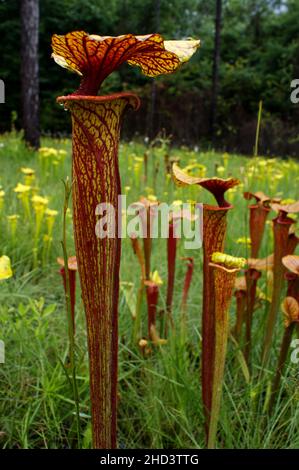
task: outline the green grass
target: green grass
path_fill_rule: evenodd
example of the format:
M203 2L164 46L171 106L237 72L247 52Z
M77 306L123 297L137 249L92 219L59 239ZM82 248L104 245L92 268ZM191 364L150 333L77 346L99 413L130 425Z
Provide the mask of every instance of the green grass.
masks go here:
M0 256L5 254L12 258L14 277L0 283L0 337L6 345L6 363L0 365L0 448L68 448L76 445L75 409L71 389L62 364L67 361L67 326L62 283L56 258L61 255L62 208L64 195L62 180L70 176L71 144L69 140L43 139L43 146L67 150L67 157L56 164L42 162L38 154L25 148L18 133L0 136L0 184L5 191L5 201L0 217ZM121 291L119 306L119 376L118 441L121 448L204 448L204 423L200 388L202 269L202 250L187 252L180 241L177 265L174 310L176 333L170 336L167 344L155 349L152 354L144 358L131 339L133 325L129 305ZM277 325L275 341L268 370L260 374L260 356L268 303L262 300L254 316L252 373L248 384L245 379L238 359L236 346L229 344L218 438L218 448L299 448L298 366L289 362L284 373L279 395L272 417L268 417L264 407L268 387L274 373L283 328L282 315ZM182 167L193 159L207 167L207 175L214 175L218 165L223 168L226 160L222 155L211 152L202 153L184 148L166 149L166 147L149 149L148 181L144 182L142 162L138 173L134 156L143 157L146 147L141 143L133 142L120 145L120 165L122 181L130 203L138 200L140 196L154 193L160 201L184 200L213 201L206 191L195 188L175 188L173 182L165 177L164 156L167 151L180 158ZM229 213L226 252L238 256L247 256L246 246L236 243L237 238L248 236L248 215L247 204L242 195L243 190L262 190L271 195L281 195L285 198L299 199L299 165L294 161L272 160L258 166L258 161L230 154L223 176L239 176L244 186L228 196L236 207ZM49 208L59 210L54 229L51 252L48 260L34 268L32 255L34 232L34 216L31 222L25 220L21 204L12 189L22 180L21 167L35 168L40 195L49 197ZM77 375L80 399L81 423L84 447L90 447L90 428L87 350L84 313L78 285L76 313ZM180 304L185 267L179 256L194 256L195 268L188 304L187 339L184 343L180 329ZM122 248L121 281L133 283L136 292L139 284L139 266L131 248L130 240L124 239ZM159 306L164 308L167 276L166 240L154 240L153 247L152 270L157 269L164 282L161 290ZM12 240L6 215L19 213L16 241ZM264 257L272 252L271 227L268 223L261 253ZM71 217L69 217L68 232L68 253L74 255ZM143 302L142 319L146 336L146 306ZM39 260L42 255L43 245L42 232L39 242ZM231 308L231 323L234 323L235 304L233 300ZM267 281L263 276L259 287L265 292Z

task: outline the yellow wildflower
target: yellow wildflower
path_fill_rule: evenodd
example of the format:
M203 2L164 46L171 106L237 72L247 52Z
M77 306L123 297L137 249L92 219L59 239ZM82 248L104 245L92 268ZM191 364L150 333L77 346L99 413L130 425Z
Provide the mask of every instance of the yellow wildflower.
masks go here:
M182 200L175 200L174 202L173 200L172 206L180 206L184 203L183 202Z
M11 262L8 256L1 256L0 259L0 280L4 280L8 279L13 276L13 273L11 267Z
M30 186L25 185L21 183L18 183L16 187L14 188L14 192L15 192L19 194L28 193L30 190L31 189Z
M10 228L12 240L15 241L15 238L17 226L18 220L21 217L17 214L13 214L8 216L7 217L7 218Z
M163 283L163 282L157 270L156 270L152 273L151 273L150 277L151 281L158 285L162 285Z
M23 167L22 166L21 171L24 175L28 175L31 176L35 174L35 170L34 170L30 168L27 168Z
M225 167L221 166L218 166L216 171L217 173L217 175L223 175L225 172Z
M280 203L282 205L286 205L293 204L297 201L295 199L289 198L285 198L287 199L282 199Z
M36 196L33 196L31 200L32 200L33 206L36 211L37 211L41 208L45 208L46 205L47 207L48 201L49 203L48 199L38 195L34 195Z
M30 168L21 168L21 172L24 174L24 181L26 186L31 186L31 185L35 178L35 170L34 170Z
M248 237L241 237L237 239L236 242L238 244L242 244L249 245L250 247L251 243L251 239Z
M39 152L41 156L46 158L49 157L57 157L58 153L57 149L53 148L45 147L41 147L39 150Z
M49 209L46 209L45 214L47 216L52 217L56 217L58 215L58 211Z

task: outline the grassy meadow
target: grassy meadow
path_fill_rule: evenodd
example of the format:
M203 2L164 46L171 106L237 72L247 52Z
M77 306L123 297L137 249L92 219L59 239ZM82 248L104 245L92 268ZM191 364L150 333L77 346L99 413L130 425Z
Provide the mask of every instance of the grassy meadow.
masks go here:
M63 140L44 138L41 151L35 152L26 148L19 134L14 132L0 136L0 255L10 256L14 276L0 283L0 339L5 342L5 363L0 365L0 448L68 448L76 446L76 434L73 396L67 373L68 342L64 292L57 257L62 256L62 213L64 197L63 180L71 176L71 143L68 138ZM140 282L140 268L129 239L125 238L122 245L120 302L119 307L119 373L118 444L122 448L205 448L203 414L200 384L202 275L202 250L184 250L183 239L179 242L173 310L176 328L170 333L167 343L152 349L151 353L144 355L132 339L134 302ZM228 199L235 207L228 213L228 227L225 252L237 256L248 258L248 202L243 197L243 191L261 191L273 197L299 200L299 163L294 160L255 158L170 147L163 138L154 145L137 142L121 143L119 154L123 193L127 195L127 204L138 201L141 196L154 196L162 202L193 201L215 204L212 197L206 190L196 187L176 187L165 166L165 156L178 158L182 169L188 165L193 174L224 177L235 176L241 180L241 185L228 192ZM259 300L254 314L252 364L250 372L246 369L237 343L229 341L217 447L222 448L299 448L299 369L288 360L278 398L271 418L265 410L275 369L284 326L282 313L276 326L274 343L268 368L262 372L260 359L271 281L265 273L259 283ZM88 363L85 322L78 279L76 311L76 355L82 438L81 447L91 447ZM152 272L157 270L163 282L159 298L159 310L164 310L167 284L167 263L166 240L153 240ZM180 327L181 311L180 307L186 264L180 257L194 256L194 271L188 299L187 320L187 334L183 335ZM261 258L273 252L271 221L275 216L273 210L268 219L261 252ZM74 255L71 209L67 218L67 247L69 255ZM143 297L142 318L145 337L147 325L146 301ZM231 326L235 321L235 298L230 309ZM148 154L148 170L145 178L144 153ZM25 168L35 170L34 178ZM30 185L30 191L19 185Z

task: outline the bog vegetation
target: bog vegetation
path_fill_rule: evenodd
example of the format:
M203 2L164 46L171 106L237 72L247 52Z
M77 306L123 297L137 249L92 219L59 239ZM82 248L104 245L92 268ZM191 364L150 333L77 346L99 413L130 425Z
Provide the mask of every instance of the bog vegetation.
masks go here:
M241 184L226 191L226 200L235 207L228 211L225 250L229 255L215 255L212 260L219 270L238 271L227 326L228 343L223 382L223 394L214 445L223 448L298 448L298 364L290 360L291 343L298 320L298 290L291 290L298 280L298 257L286 257L277 275L278 258L269 257L278 247L272 219L288 221L289 252L294 251L297 241L296 231L299 167L295 160L255 158L171 147L168 140L161 136L154 143L122 142L119 157L123 188L130 204L144 197L149 203L193 201L214 205L214 197L199 185L175 186L169 164L175 163L189 179L214 175L225 179L237 174ZM1 213L0 252L8 258L1 257L0 310L1 338L5 343L5 362L0 368L1 448L73 447L78 445L74 396L70 380L70 362L64 284L61 274L61 250L64 190L61 180L70 174L70 140L45 139L39 152L30 151L24 146L18 133L12 132L1 137L0 149L1 171L0 205ZM182 240L177 240L171 317L169 322L169 242L164 239L152 241L149 282L146 292L143 286L142 242L128 239L123 239L119 312L118 445L127 448L194 448L206 446L205 416L201 394L200 366L203 352L201 323L203 258L202 250L185 250ZM75 309L75 335L76 379L78 390L81 447L91 447L88 365L84 311L77 282ZM254 235L250 228L250 205L266 211L264 231L258 254L251 255ZM265 360L265 339L273 303L273 289L278 275L281 279L279 299L270 346ZM69 256L74 255L71 210L66 210L67 249ZM70 271L77 267L70 262ZM246 267L240 257L248 261Z

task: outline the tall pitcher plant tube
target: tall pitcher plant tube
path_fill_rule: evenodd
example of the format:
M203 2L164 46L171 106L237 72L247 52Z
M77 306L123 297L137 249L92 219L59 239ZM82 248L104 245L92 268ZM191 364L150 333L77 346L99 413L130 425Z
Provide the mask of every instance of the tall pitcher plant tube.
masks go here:
M255 197L256 203L249 206L250 213L249 224L250 235L251 243L251 258L258 258L259 249L261 245L265 227L267 217L270 211L271 210L269 206L271 199L262 192L251 193L246 191L244 194L244 198L248 200Z
M241 276L243 277L238 277L235 281L235 288L234 295L236 299L236 318L235 325L232 331L233 336L234 336L238 343L240 342L242 333L242 329L243 323L245 318L246 308L247 289L245 276Z
M293 331L296 327L299 334L299 256L291 255L283 257L282 261L284 265L289 271L284 274L288 284L287 291L287 296L283 301L281 307L285 317L285 329L281 345L279 358L275 377L273 381L271 397L269 405L269 412L271 413L274 405L279 387L281 377L292 338Z
M213 253L209 267L211 271L211 282L213 283L215 295L214 299L215 317L215 346L213 362L209 365L213 371L212 390L212 395L208 436L208 448L214 448L216 443L217 428L219 417L221 401L227 345L229 329L229 308L235 283L236 275L247 261L241 258L237 258L221 253Z
M117 201L121 191L118 161L118 147L122 117L127 108L138 109L139 99L134 95L127 93L121 93L110 96L96 96L103 80L124 62L139 66L145 74L152 77L162 74L173 73L180 65L191 57L199 45L199 41L164 41L160 35L135 36L131 34L113 37L90 35L82 31L75 31L64 36L54 35L52 39L53 57L58 64L78 74L81 78L79 89L70 95L58 98L58 102L71 111L73 130L73 199L74 225L76 252L87 325L90 368L90 386L93 444L95 448L116 448L117 349L118 339L117 331L120 252L120 224L121 214L117 213ZM109 232L113 232L111 238L102 238L94 232L97 223L96 210L99 203L111 203L116 211L116 219L113 224L109 224Z
M213 375L213 369L215 350L215 286L212 280L212 273L209 264L211 260L212 253L217 252L223 252L226 232L226 216L228 211L233 207L225 200L224 195L227 190L239 184L239 180L234 178L225 179L215 178L203 178L187 175L177 164L173 164L173 174L176 184L181 186L192 185L199 185L203 187L213 194L219 206L204 205L203 212L203 250L204 254L203 273L203 300L202 323L202 391L204 408L206 420L206 432L208 436L212 399Z
M279 387L281 377L285 364L287 357L288 352L291 344L292 337L295 326L299 326L299 305L298 300L293 297L288 296L284 300L282 304L282 309L284 314L285 320L285 328L281 346L280 351L276 372L272 385L271 396L269 404L269 412L271 412L275 403L276 398Z
M290 243L289 234L291 226L295 221L287 216L288 213L292 213L299 212L299 202L287 205L272 204L271 208L278 212L278 216L273 221L274 245L273 288L270 310L268 315L262 355L262 362L264 366L267 362L269 357L272 340L280 304L280 300L284 279L285 268L282 262L282 257L289 255L291 249L292 251L295 247L294 243Z
M259 259L251 258L248 261L248 268L245 272L246 284L247 287L246 292L246 330L244 356L248 365L249 365L250 361L251 343L251 333L252 329L253 315L255 307L256 298L257 286L258 281L261 276L263 271L269 271L273 269L273 255L269 255L269 256L263 259Z
M193 274L194 266L194 258L190 257L181 258L181 259L187 261L187 268L184 281L182 297L181 303L181 307L182 323L184 329L186 325L187 303L188 295L191 284Z
M175 279L176 261L177 245L179 237L177 227L181 219L187 219L190 221L195 220L196 216L193 216L190 211L179 210L181 211L171 213L168 228L167 251L167 260L168 272L167 289L166 302L167 318L165 331L165 335L167 336L168 330L168 323L170 323L172 328L174 328L174 322L172 312L172 308L174 289ZM183 300L183 305L187 302ZM186 286L187 292L189 288ZM188 278L184 280L187 282Z

